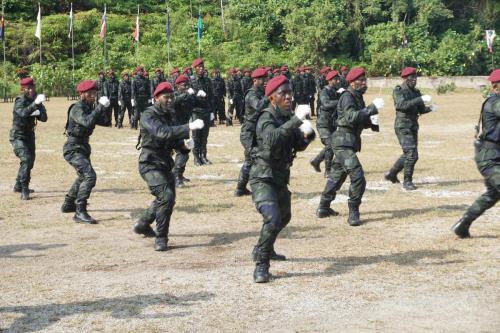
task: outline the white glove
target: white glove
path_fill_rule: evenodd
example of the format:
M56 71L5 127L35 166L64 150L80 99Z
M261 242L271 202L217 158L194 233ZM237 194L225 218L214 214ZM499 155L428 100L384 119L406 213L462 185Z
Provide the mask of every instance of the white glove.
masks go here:
M384 108L385 103L383 99L379 97L380 98L375 98L372 103L373 104L374 104L377 109L378 110Z
M40 110L36 110L29 115L31 116L39 116L40 114Z
M295 116L301 120L303 120L308 116L310 115L311 111L310 106L305 104L300 104L302 105L298 105L296 110L295 112Z
M210 115L210 119L212 122L215 118L215 117L214 113L211 113Z
M110 102L108 98L109 97L103 96L101 97L100 97L98 102L102 105L102 106L107 107L110 105Z
M378 115L374 115L370 116L371 124L374 125L379 125L379 115L377 114Z
M188 94L193 95L195 92L193 88L189 88L187 91Z
M38 94L34 102L37 106L38 105L42 103L46 100L46 98L44 94Z
M233 99L230 99L229 101L232 106L233 103Z
M118 104L120 106L122 106L122 103L119 99Z
M185 147L190 150L192 150L194 147L194 140L192 139L185 139L184 142Z
M131 105L134 106L135 106L135 100L133 99L131 99Z
M337 92L338 93L340 94L343 93L346 89L342 87L338 89Z
M148 103L152 103L152 99L148 99Z
M199 90L197 94L197 97L202 97L202 98L207 96L206 92L202 91L204 90Z
M311 123L309 120L303 120L303 122L301 126L299 127L300 131L306 135L310 135L314 131Z
M421 97L421 98L425 104L427 104L431 102L432 98L432 96L428 95L424 95L422 96Z
M199 119L197 119L190 123L189 124L189 129L192 130L199 130L203 128L204 127L204 123L203 120Z
M431 112L436 112L438 110L438 106L436 104L432 104L430 107Z

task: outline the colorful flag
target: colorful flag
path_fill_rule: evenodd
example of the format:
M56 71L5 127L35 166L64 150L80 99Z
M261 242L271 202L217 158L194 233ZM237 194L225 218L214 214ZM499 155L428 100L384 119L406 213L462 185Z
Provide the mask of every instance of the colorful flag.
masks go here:
M490 53L493 53L493 48L494 40L496 37L496 35L495 30L486 30L486 40L488 48Z
M101 40L105 38L106 34L106 6L104 6L104 12L102 16L101 23L101 28L99 36Z
M136 42L139 42L140 32L139 19L139 15L137 15L136 20L136 24L135 29L133 33L133 37Z
M39 4L39 9L37 17L37 23L35 33L35 37L41 40L41 24L42 26L41 17L41 9Z
M71 7L69 17L69 27L68 38L72 38L71 37L73 34L73 11L72 4L71 2Z
M171 34L170 19L169 13L167 13L166 24L166 34L167 42L170 43Z
M200 41L202 37L203 25L201 14L200 12L198 19L197 26L198 30L197 37L198 41Z
M3 14L1 18L0 33L0 39L3 41L5 37L5 29L4 18Z

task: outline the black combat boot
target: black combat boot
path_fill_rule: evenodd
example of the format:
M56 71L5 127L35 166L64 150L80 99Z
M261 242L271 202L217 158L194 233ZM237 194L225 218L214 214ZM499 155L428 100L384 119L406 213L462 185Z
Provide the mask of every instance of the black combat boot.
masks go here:
M190 182L190 179L185 177L182 175L180 175L180 177L184 183L189 182Z
M167 237L156 237L154 247L155 251L167 251L167 245L168 241Z
M201 155L201 159L203 163L203 164L210 165L214 164L209 160L208 160L206 156L208 154L204 153Z
M226 126L229 126L227 127L232 126L233 126L233 123L231 118L227 118L226 122Z
M320 165L321 163L320 155L318 154L316 157L311 160L310 159L310 164L314 169L316 172L320 173L321 171Z
M22 188L21 184L17 183L16 183L13 188L13 192L17 193L21 193L22 192ZM29 193L34 193L35 191L33 189L29 189Z
M400 183L400 180L397 178L397 174L390 172L388 172L384 174L384 176L385 180L389 181L394 184L396 183Z
M73 218L75 222L80 223L93 224L97 224L97 221L90 216L87 211L87 203L86 202L82 203L76 204L76 212Z
M255 284L256 283L265 283L269 282L270 279L269 266L270 268L269 261L257 261L253 276Z
M181 188L185 187L185 185L182 177L178 175L176 175L175 178L175 187L177 188Z
M24 186L21 190L21 194L20 199L23 200L28 200L30 199L29 194L30 196L30 192L29 188L25 187Z
M403 183L403 189L407 191L413 191L417 189L417 188L412 181L413 180L405 180Z
M319 207L316 212L316 216L319 218L325 218L331 216L338 216L339 214L338 212L329 207Z
M359 210L359 205L349 203L348 205L349 207L349 211L348 224L351 226L358 226L361 224Z
M150 224L142 220L140 220L134 225L133 230L135 233L144 235L146 237L156 237L156 233L155 232L150 225Z
M276 253L274 249L271 252L270 258L271 260L280 261L286 261L286 256L281 254ZM252 253L252 258L255 263L258 259L258 257L257 246L254 246Z
M76 212L76 209L75 198L66 195L65 198L63 205L61 207L61 212L63 213L67 213Z
M193 154L194 160L194 165L197 166L202 166L203 164L203 163L200 157L200 154L196 153Z
M234 193L234 194L235 197L239 197L247 195L251 195L252 193L251 191L246 188L246 184L239 181L236 189Z
M470 237L469 228L472 223L475 219L470 216L471 215L465 214L457 223L453 225L451 229L458 237L463 238L468 238Z

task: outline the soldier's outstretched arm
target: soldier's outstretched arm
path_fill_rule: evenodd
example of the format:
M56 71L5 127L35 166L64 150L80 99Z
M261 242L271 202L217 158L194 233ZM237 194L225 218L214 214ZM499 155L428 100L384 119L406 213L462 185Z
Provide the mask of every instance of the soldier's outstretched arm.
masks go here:
M409 110L411 108L415 106L422 105L423 107L423 101L421 97L419 97L411 99L406 99L403 95L402 88L398 87L393 91L393 96L395 107L397 111L405 112Z
M257 131L260 131L260 135L264 140L264 144L272 148L278 145L287 140L293 139L294 133L294 129L298 128L303 123L300 119L294 116L289 120L282 125L276 128L274 121L270 117L269 113L265 112L265 114L261 115L259 118L257 126Z
M353 98L350 94L343 94L340 101L340 106L343 111L343 117L347 123L353 126L360 124L365 125L370 123L370 119L369 114L366 108L359 110L356 107Z
M37 106L34 102L29 105L25 107L23 105L23 99L18 97L15 101L14 108L14 112L20 116L21 117L26 118L30 117L32 113L38 109L38 104Z
M179 140L189 138L189 125L173 126L164 126L161 121L152 117L146 117L141 118L141 126L153 136L159 140L165 142L165 144L171 144Z
M104 109L103 105L98 104L92 112L88 114L85 114L81 108L76 106L71 109L70 114L71 119L76 123L86 128L90 127L96 124Z

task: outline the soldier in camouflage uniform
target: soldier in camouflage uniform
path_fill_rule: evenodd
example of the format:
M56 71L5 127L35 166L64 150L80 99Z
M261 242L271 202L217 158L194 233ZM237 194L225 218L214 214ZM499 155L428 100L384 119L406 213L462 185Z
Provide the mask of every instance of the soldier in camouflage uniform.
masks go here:
M180 72L181 71L177 68L173 68L170 73L170 76L167 81L173 86L175 85L175 82L179 76Z
M341 95L337 107L338 118L337 123L337 129L332 135L331 145L335 156L324 190L321 196L319 207L316 213L318 217L325 217L338 214L329 207L331 203L335 198L336 194L343 184L349 174L351 181L348 200L349 212L348 223L352 226L360 226L359 208L366 185L363 169L357 155L361 148L361 133L366 127L378 132L378 110L384 106L384 101L380 98L376 98L371 105L365 106L363 95L367 89L365 71L361 68L353 68L349 73L346 78L350 85Z
M474 144L475 148L475 160L478 170L484 178L486 188L486 192L479 197L466 211L462 218L452 227L452 231L461 238L466 238L470 237L469 229L472 223L488 209L494 206L500 199L500 69L495 69L490 75L488 79L492 84L492 92L482 106L479 123L477 127L477 139Z
M42 94L37 95L34 79L27 77L20 80L22 94L15 98L13 110L13 123L9 138L15 154L20 160L20 165L13 191L21 194L21 200L28 200L30 192L29 185L31 177L31 171L34 165L36 155L35 151L36 147L35 140L35 129L38 121L47 122L47 113L43 103L46 97Z
M310 67L306 66L304 69L305 89L304 93L307 97L308 103L310 105L311 111L311 116L315 116L315 102L316 86L316 82L312 73Z
M236 69L232 71L231 76L226 82L227 84L227 91L230 105L228 111L229 116L231 120L233 119L234 111L236 111L236 116L241 124L243 124L244 118L244 97L240 78L238 74L238 70Z
M142 113L151 102L150 81L145 77L144 73L144 68L140 65L136 70L136 76L132 82L132 94L131 105L135 108L134 113L134 118L132 124L132 128L137 129L138 123L140 119Z
M400 183L397 174L404 169L404 177L403 188L408 191L415 190L416 186L413 183L413 174L416 163L418 159L418 132L419 128L418 119L420 115L430 112L434 109L426 105L431 102L431 96L427 95L422 96L419 90L415 88L417 81L417 76L416 69L412 67L402 69L401 76L405 81L400 85L396 86L393 92L394 103L396 111L395 126L395 131L403 151L403 153L395 163L393 167L384 175L385 179L394 183Z
M243 96L245 97L247 92L253 85L253 81L251 75L252 71L246 68L243 71L243 76L241 80Z
M324 66L320 71L318 77L316 81L318 95L317 100L317 104L318 116L319 116L321 105L320 94L322 90L328 83L325 78L325 77L331 70L329 66Z
M222 78L218 69L214 69L212 73L213 73L212 83L214 95L213 105L214 107L214 115L216 120L219 119L219 124L223 124L226 120L225 107L226 85L224 79Z
M131 104L131 83L128 72L124 71L122 74L122 80L119 85L118 94L118 103L120 107L120 112L118 118L117 128L123 128L123 120L125 115L125 111L127 110L130 127L132 124L133 108Z
M176 87L172 104L172 108L174 112L173 116L178 125L187 125L192 115L192 111L197 102L197 98L194 94L194 90L190 86L189 78L183 74L177 78L175 83ZM173 171L175 178L175 185L180 188L185 186L185 182L190 182L188 178L184 177L184 173L189 156L190 150L182 149L176 149L175 164Z
M268 106L268 99L264 94L264 90L268 80L267 71L263 68L257 68L251 75L253 82L253 87L249 89L245 97L245 120L241 128L240 137L240 141L244 149L244 155L245 159L240 171L236 189L234 195L237 197L252 194L246 187L249 180L249 175L251 167L253 163L253 149L256 143L255 141L254 143L256 122L262 110L263 109Z
M150 95L153 96L153 94L157 87L161 82L165 82L166 80L164 77L163 70L160 68L156 68L155 71L155 77L151 79L150 84Z
M212 164L212 162L207 159L207 145L210 127L209 125L213 118L213 109L211 102L213 99L213 90L211 80L204 76L204 63L201 58L197 58L192 62L192 67L196 72L196 78L191 83L192 87L196 93L196 97L198 97L197 102L193 110L192 118L193 120L198 119L202 120L206 125L203 129L197 130L193 133L194 147L193 151L194 159L194 164L198 166L206 164Z
M257 209L263 217L263 224L258 242L255 249L254 259L256 260L256 266L253 277L255 283L263 283L268 282L270 277L269 272L270 260L275 253L274 244L279 233L291 221L291 194L288 188L290 173L290 168L297 152L305 150L308 145L314 138L314 131L309 121L304 121L310 108L298 108L294 115L292 115L292 88L286 76L280 75L269 81L266 87L265 94L269 99L270 105L263 110L257 121L256 130L256 149L255 162L252 166L250 173L250 181L253 199ZM283 255L280 259L285 259Z
M94 81L87 80L82 82L77 86L77 90L80 94L80 101L69 106L65 133L67 136L67 141L63 148L64 159L76 170L78 176L66 196L61 209L63 213L75 212L74 218L75 222L82 223L93 224L98 223L87 213L87 201L96 182L96 174L91 164L90 158L91 152L91 147L89 144L89 137L91 136L96 125L105 125L105 111L109 104L109 99L105 96L101 96L96 107L92 109L96 101L97 87Z
M119 100L119 82L115 75L114 71L109 70L108 75L108 80L106 80L104 85L105 89L105 95L109 98L110 102L110 106L106 111L106 126L112 126L112 119L114 115L115 127L118 127L118 120L120 112L120 106L118 102Z
M174 177L172 171L174 164L171 155L173 149L189 149L192 145L192 140L188 140L190 136L190 130L201 129L204 125L202 120L195 120L192 124L176 125L170 111L173 94L173 88L167 81L159 84L153 95L155 100L154 105L146 109L141 118L140 124L141 152L139 158L139 173L147 184L151 193L156 198L134 226L134 232L148 236L156 236L154 247L156 251L166 251L167 247L170 219L175 203L176 194ZM156 234L150 225L156 219Z
M319 115L317 121L317 129L324 147L318 155L309 162L317 172L321 172L320 165L323 160L325 161L325 178L330 172L333 159L333 151L331 147L331 135L336 130L337 116L337 106L340 95L345 89L340 87L340 79L338 71L333 70L328 73L325 79L328 83L327 86L323 88L320 94L321 107L318 111Z

